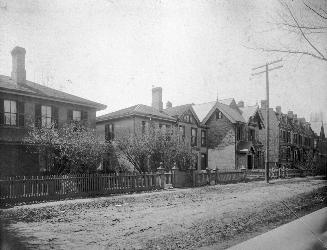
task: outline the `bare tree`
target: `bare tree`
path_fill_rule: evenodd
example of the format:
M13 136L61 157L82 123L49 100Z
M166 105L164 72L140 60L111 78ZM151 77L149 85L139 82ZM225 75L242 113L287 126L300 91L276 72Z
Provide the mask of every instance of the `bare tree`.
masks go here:
M274 19L274 21L270 24L274 26L275 30L282 31L283 35L279 41L279 45L270 45L266 44L263 46L256 46L256 48L265 52L273 52L303 56L307 56L327 62L327 46L326 48L327 40L327 1L304 1L304 2L284 0L280 0L281 10ZM286 38L288 42L283 41L283 38Z
M162 162L165 169L170 170L175 162L181 168L189 167L193 156L191 148L182 140L178 130L174 128L166 129L166 130L149 127L146 131L142 132L137 129L136 133L122 133L118 136L115 139L112 143L114 146L116 154L122 158L126 159L133 166L136 171L141 172L155 171L159 167L159 163Z

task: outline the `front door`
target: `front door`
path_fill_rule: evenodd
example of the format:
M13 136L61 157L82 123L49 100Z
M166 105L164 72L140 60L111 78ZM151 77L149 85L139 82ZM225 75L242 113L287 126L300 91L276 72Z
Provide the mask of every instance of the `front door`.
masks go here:
M248 155L247 158L247 167L248 169L252 169L253 167L253 155Z

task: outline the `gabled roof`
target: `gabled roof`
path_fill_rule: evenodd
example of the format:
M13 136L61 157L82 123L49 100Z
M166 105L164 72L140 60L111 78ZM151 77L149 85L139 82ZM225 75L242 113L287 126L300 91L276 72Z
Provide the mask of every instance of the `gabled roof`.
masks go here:
M203 121L208 114L215 105L216 103L216 101L212 101L214 102L203 103L201 104L197 104L193 105L193 108L200 121L200 122L204 122Z
M198 125L201 123L194 109L193 108L193 104L184 104L186 105L182 105L169 108L164 110L164 112L170 116L174 117L178 119L182 119L182 116L188 111L190 111L193 115Z
M102 110L106 108L106 105L95 102L73 95L51 88L42 85L37 83L26 80L24 84L18 84L13 81L9 76L0 75L0 91L4 91L20 95L30 96L38 98L57 101L61 102L65 102L80 105L95 108L98 110Z
M185 112L191 108L192 108L192 104L184 104L186 105L182 105L169 108L165 109L164 110L164 111L167 115L172 116L177 118L184 114Z
M240 109L242 113L242 115L245 121L248 122L251 116L252 118L258 110L259 108L259 106L257 105L253 105L255 106L240 107Z
M269 118L270 122L269 123L271 127L271 124L279 124L280 122L278 117L275 111L271 108L269 108ZM259 111L261 114L262 119L263 117L262 121L266 129L267 124L266 120L267 110L262 108L260 108Z
M199 118L202 123L205 123L211 116L216 109L220 110L232 123L240 122L245 123L245 121L241 114L237 110L233 108L228 105L224 104L219 101L213 101L215 102L210 102L201 104L193 105L193 108L195 112Z
M151 116L155 118L172 121L173 123L177 119L173 117L168 115L163 112L161 112L153 107L141 104L139 104L123 109L110 113L97 117L96 120L98 122L113 119L124 117L132 116L134 115L147 116Z

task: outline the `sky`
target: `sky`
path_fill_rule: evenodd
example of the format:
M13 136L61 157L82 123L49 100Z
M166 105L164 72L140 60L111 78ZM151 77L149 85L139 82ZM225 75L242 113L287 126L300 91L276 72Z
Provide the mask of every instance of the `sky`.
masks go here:
M173 106L191 103L203 103L215 100L233 97L237 102L243 100L246 105L253 105L265 98L265 75L251 77L251 69L282 57L283 68L270 72L270 107L281 105L283 113L291 110L308 120L311 112L323 111L326 118L327 96L327 63L313 58L264 53L254 48L265 46L291 45L301 43L293 35L273 28L272 23L281 11L279 1L275 0L215 0L64 0L0 0L0 75L11 75L11 57L10 52L16 45L26 48L26 65L27 79L107 105L107 109L96 114L99 115L137 104L151 105L151 90L153 86L161 86L163 90L163 102L171 101ZM320 46L327 44L326 34L315 41ZM300 19L307 17L300 8L297 13Z

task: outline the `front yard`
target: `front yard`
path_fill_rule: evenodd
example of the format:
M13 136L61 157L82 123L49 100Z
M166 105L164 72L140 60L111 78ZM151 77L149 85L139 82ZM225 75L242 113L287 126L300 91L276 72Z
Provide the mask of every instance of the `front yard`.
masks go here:
M210 186L191 189L175 189L168 191L87 199L61 201L22 206L1 210L1 216L6 223L6 231L16 235L18 240L28 247L43 249L96 249L100 248L119 249L196 249L200 247L214 244L222 249L254 236L296 218L288 207L300 215L306 214L325 206L327 190L326 181L312 178L295 178L297 179L277 180L268 185L262 181L257 182Z

